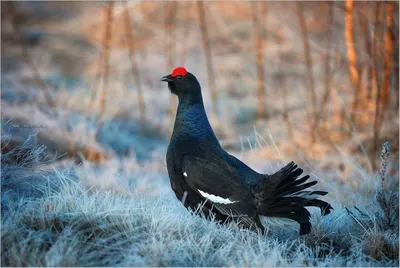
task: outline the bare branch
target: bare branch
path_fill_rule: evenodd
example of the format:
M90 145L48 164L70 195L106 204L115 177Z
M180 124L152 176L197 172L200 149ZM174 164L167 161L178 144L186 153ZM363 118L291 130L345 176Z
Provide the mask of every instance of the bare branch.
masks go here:
M50 89L46 83L43 80L38 70L33 62L23 41L20 26L15 9L14 2L7 2L8 6L8 10L10 15L13 29L13 36L16 43L20 46L21 50L21 55L22 59L31 71L35 81L37 85L41 90L46 100L47 104L51 107L55 107L55 102L52 97Z
M139 70L136 63L135 59L135 55L134 38L132 33L131 20L128 7L127 2L123 2L125 3L125 8L124 17L126 34L129 50L129 54L131 62L131 69L132 73L136 86L137 94L137 98L140 116L141 134L144 135L145 125L145 105L143 96L142 91L142 87Z
M95 132L95 136L98 135L103 125L106 101L107 90L108 88L109 64L109 52L111 40L111 30L113 18L112 13L113 15L113 11L114 1L110 1L105 11L106 13L107 20L105 32L105 37L103 46L103 85L99 94L100 100L99 111L99 115L97 121L97 128Z

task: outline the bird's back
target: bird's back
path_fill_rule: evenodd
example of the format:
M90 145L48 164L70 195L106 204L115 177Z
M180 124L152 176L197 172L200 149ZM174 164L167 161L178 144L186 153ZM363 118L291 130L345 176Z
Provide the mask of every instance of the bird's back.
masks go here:
M261 179L265 176L255 171L243 162L235 157L225 152L227 156L229 162L232 167L235 168L236 172L238 173L239 177L246 185L251 186L252 186L258 183L260 179Z

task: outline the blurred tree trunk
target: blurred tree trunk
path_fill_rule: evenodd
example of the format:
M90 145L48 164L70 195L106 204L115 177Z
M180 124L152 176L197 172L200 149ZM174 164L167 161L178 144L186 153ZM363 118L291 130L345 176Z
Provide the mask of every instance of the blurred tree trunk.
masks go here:
M104 122L104 116L106 105L107 91L108 87L109 65L109 54L111 39L111 31L113 19L113 12L114 2L110 1L106 9L106 13L107 21L105 32L105 38L103 46L103 84L100 92L99 93L100 102L99 109L99 115L97 121L97 128L95 132L95 137L99 134Z
M284 53L281 49L279 55L279 74L278 72L279 83L282 91L283 105L283 113L282 115L286 125L289 138L292 141L294 141L293 130L292 125L290 121L288 110L287 95L287 88L285 71L285 67L284 63L286 58Z
M142 86L140 78L140 73L135 60L135 56L134 37L132 31L131 23L131 19L128 7L127 2L123 2L125 3L125 14L124 18L127 41L129 49L129 54L131 62L131 69L133 77L135 82L137 93L137 98L139 110L141 133L143 135L145 131L145 104L142 92Z
M208 78L208 82L211 94L212 104L212 109L214 118L218 118L218 112L217 97L215 84L214 69L210 43L205 13L205 10L203 1L197 1L199 20L201 34L204 48L206 65Z
M11 19L11 23L13 30L13 36L15 44L20 46L21 50L21 56L23 61L24 61L28 68L32 73L34 79L37 85L43 94L48 106L54 108L56 104L51 94L50 88L48 86L43 80L30 55L24 43L20 27L20 22L18 18L18 15L15 9L14 3L10 1L11 2L7 2L7 9ZM56 110L53 111L56 112Z
M393 2L385 2L385 16L386 27L384 24L381 29L385 29L384 34L384 65L383 76L382 80L378 84L378 92L376 102L376 108L374 132L374 147L373 156L378 148L379 144L379 138L380 134L379 131L384 121L385 113L389 105L390 83L392 70L393 42L392 34L393 20ZM383 25L385 21L381 21ZM396 90L399 91L398 87Z
M389 104L390 84L390 79L392 71L392 66L393 44L392 32L393 22L393 2L386 2L386 26L384 38L384 46L385 50L384 57L384 73L382 89L383 93L383 106L385 107ZM382 114L382 121L383 119L383 112Z
M267 3L254 2L254 1L250 3L251 5L252 17L253 29L254 51L256 59L257 75L257 89L258 95L257 93L258 98L257 113L258 118L262 118L267 117L266 105L265 82L264 66L263 47L263 26L260 22L260 17L259 13L260 9L260 4L265 4Z
M189 32L189 27L190 15L189 17L190 8L192 7L192 3L190 2L186 2L184 3L185 11L185 19L183 33L183 43L181 59L181 66L184 66L186 59L188 48L188 43L190 31Z
M340 113L340 123L341 121L340 126L341 124L340 132L343 133L345 132L346 128L345 129L346 115L346 106L342 104L342 109Z
M165 16L164 20L165 36L165 54L167 58L166 63L167 73L171 73L174 67L174 62L176 46L176 38L175 34L176 24L175 19L178 6L178 2L173 1L165 3ZM170 98L170 117L173 125L177 108L176 105L176 98L171 93Z
M376 10L374 26L374 36L372 45L374 46L372 47L373 53L373 82L375 89L376 93L377 93L380 87L381 79L380 81L379 71L382 67L379 60L380 59L382 55L381 56L382 37L384 24L382 22L383 18L382 9L382 2L377 2L376 5Z
M381 45L383 39L383 35L382 37L384 27L383 16L384 11L382 7L382 2L378 2L377 4L375 25L374 38L374 55L373 59L375 84L376 84L376 89L375 114L373 130L373 143L372 150L370 154L370 161L372 165L373 170L377 169L376 168L375 154L379 145L378 146L379 138L380 123L381 97L381 88L382 82L379 74L380 74L379 70L381 69L380 64L381 66L379 59L381 55L380 51L382 46Z
M301 30L303 44L305 57L305 62L307 70L307 85L310 93L311 109L311 114L312 118L311 122L315 122L317 117L317 103L315 84L314 76L313 71L313 67L309 41L308 31L304 14L303 2L297 2L298 10L298 14L299 22ZM311 142L314 144L316 141L316 137L315 130L311 124L310 126L310 130Z
M396 103L395 101L396 106L395 106L398 111L399 107L399 90L400 92L399 83L399 32L399 16L398 18L399 12L399 2L397 1L394 6L393 11L393 15L391 16L395 19L397 15L397 20L393 21L392 33L392 37L394 46L395 49L393 50L394 56L393 54L394 74L395 83Z
M89 118L90 111L94 109L95 107L94 103L95 103L97 89L99 85L101 79L102 73L103 55L100 55L99 58L99 62L97 65L96 72L91 89L90 88L89 101L87 108L87 118Z
M320 104L319 110L317 114L313 129L316 131L318 131L320 121L324 114L330 96L331 88L331 75L332 77L331 70L331 55L332 45L333 33L334 11L333 2L327 2L328 12L328 29L326 32L326 53L325 57L324 76L324 92L321 105Z
M373 48L371 42L371 36L369 30L369 25L368 18L359 13L358 15L360 27L362 28L364 36L365 42L365 48L367 52L368 56L368 63L366 67L367 69L367 86L366 91L367 89L366 96L367 102L371 101L372 99L373 83L372 84L373 78ZM364 7L366 6L365 4Z
M346 0L345 21L345 35L349 68L350 79L354 92L353 101L350 118L351 124L356 124L356 114L358 109L360 90L360 79L359 70L357 67L357 58L356 53L354 48L353 27L353 12L354 4L353 0Z
M100 54L96 72L91 89L90 90L89 102L87 108L87 118L89 118L90 112L90 110L94 110L95 108L96 94L98 90L99 84L100 84L104 69L104 47L107 41L107 40L109 33L107 32L109 21L109 14L107 9L105 12L104 22L104 26L103 45L103 52Z

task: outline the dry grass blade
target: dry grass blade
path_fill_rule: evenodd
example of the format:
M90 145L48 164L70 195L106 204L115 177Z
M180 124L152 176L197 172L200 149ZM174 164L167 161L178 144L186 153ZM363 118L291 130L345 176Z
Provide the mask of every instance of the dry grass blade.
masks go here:
M381 182L381 187L383 191L383 186L385 178L385 175L387 167L388 161L390 154L391 150L390 148L390 144L387 140L386 142L382 144L382 150L380 155L381 163L380 171L379 171Z
M385 176L387 168L389 158L391 150L390 147L390 143L386 141L382 146L382 150L380 156L381 162L380 171L379 169L380 187L377 193L376 199L378 203L383 211L383 215L377 215L377 217L383 230L388 229L393 229L396 225L398 228L398 221L395 225L396 218L398 220L399 211L398 198L396 193L392 192L387 197L384 189Z

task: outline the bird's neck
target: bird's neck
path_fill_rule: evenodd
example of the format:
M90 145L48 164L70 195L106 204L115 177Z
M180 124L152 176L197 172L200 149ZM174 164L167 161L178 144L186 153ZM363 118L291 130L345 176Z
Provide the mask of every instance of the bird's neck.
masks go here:
M179 103L175 123L174 125L173 138L185 139L186 140L190 139L195 139L198 141L213 140L217 140L209 122L206 114L201 94L200 95L181 98L179 98Z
M203 101L201 93L199 94L188 95L182 96L178 96L179 102L179 106L177 107L181 107L182 110L184 107L188 107L201 104L203 106L203 110L204 108ZM179 110L178 111L179 113Z

